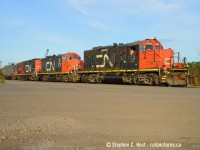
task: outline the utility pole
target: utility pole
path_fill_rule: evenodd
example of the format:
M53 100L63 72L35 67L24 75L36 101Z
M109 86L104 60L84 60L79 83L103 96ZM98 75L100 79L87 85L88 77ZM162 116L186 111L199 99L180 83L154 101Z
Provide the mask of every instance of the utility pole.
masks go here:
M49 49L47 49L46 52L45 57L49 56L48 55Z

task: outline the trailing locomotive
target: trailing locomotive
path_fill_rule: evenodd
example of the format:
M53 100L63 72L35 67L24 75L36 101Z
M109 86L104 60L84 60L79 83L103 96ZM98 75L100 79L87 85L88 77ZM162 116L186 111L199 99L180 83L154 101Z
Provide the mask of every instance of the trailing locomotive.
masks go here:
M70 82L78 82L78 78L76 76L77 71L79 70L83 70L83 62L78 54L74 53L67 53L65 54L56 56L56 55L51 56L47 56L46 58L41 59L42 65L42 71L38 73L38 79L41 80L45 81L52 80Z
M29 60L21 62L16 65L17 67L17 71L15 72L18 72L14 74L13 78L18 80L22 79L20 80L36 80L37 78L37 73L41 71L41 60L39 59L31 59L33 60Z
M38 59L34 59L26 61L21 62L15 65L10 66L6 66L2 69L4 73L4 75L6 79L23 80L35 80L50 81L48 80L55 81L69 81L78 82L78 78L74 75L76 75L77 70L83 70L83 62L78 54L74 53L65 53L67 54L59 55L47 56L46 58Z
M90 50L84 50L84 64L83 62L78 54L74 53L68 53L61 55L55 55L40 59L35 59L17 64L17 71L13 71L12 75L13 79L36 80L40 80L47 81L52 80L70 82L95 83L109 82L113 84L116 80L127 84L138 84L153 85L166 84L172 86L187 86L187 69L180 63L174 61L174 51L171 49L164 49L161 43L156 39L146 39L146 40L123 44L122 43L118 44L115 43L111 46L103 46L95 47Z

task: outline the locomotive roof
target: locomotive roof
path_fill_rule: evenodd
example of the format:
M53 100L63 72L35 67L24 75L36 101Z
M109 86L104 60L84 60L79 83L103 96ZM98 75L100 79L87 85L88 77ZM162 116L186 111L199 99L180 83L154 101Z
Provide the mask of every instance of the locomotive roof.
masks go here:
M24 62L28 61L32 61L37 60L42 58L35 58L33 59L32 59L24 61Z
M137 41L133 42L125 44L127 46L138 45L143 41Z
M112 47L123 46L129 46L138 45L143 41L134 41L136 42L126 43L127 44L119 43L120 44L113 43L113 45L103 46L101 46L93 47L92 50L96 50L99 49ZM91 51L89 50L84 50L87 51Z
M54 55L56 54L48 56L44 57L46 58L50 58L55 57L61 57L62 55L63 54ZM43 59L44 59L44 58L43 57Z

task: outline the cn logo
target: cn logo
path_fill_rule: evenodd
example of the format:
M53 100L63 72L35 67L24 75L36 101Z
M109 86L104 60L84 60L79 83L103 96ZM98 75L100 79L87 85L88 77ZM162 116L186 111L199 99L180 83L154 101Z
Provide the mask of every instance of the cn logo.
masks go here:
M26 65L25 68L25 72L27 73L31 72L31 65Z
M106 63L107 60L109 64L112 68L113 66L113 64L110 60L107 54L103 54L105 55L102 54L100 55L96 55L96 58L103 58L103 64L99 65L96 65L96 68L101 68L105 67Z
M46 62L46 71L52 71L50 70L54 71L55 69L55 61L54 63L52 62Z

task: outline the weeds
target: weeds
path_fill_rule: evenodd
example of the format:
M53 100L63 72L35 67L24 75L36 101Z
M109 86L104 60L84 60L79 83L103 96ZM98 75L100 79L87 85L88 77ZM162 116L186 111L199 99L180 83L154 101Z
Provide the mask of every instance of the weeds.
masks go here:
M4 79L0 78L0 83L4 83L6 81Z

